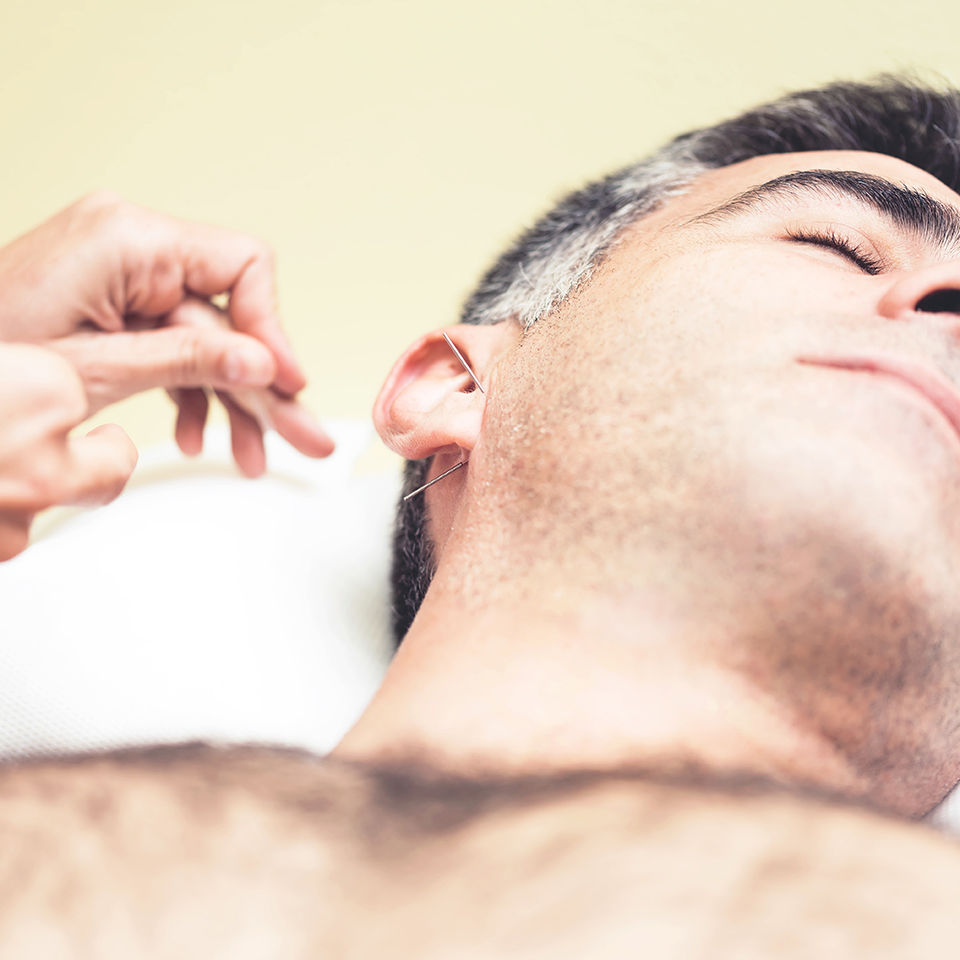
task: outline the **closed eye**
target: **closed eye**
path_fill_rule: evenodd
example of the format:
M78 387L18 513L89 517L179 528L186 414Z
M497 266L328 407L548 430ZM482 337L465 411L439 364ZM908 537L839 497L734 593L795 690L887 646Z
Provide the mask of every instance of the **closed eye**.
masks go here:
M832 231L796 231L789 234L790 239L796 242L811 244L836 251L868 274L873 275L880 274L883 270L883 264L878 258L863 250L847 238Z

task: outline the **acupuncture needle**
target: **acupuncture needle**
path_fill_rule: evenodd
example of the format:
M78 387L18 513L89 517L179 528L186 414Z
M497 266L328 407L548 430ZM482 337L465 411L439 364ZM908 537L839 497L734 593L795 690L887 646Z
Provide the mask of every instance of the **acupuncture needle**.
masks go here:
M445 331L443 331L442 335L444 339L456 356L458 360L469 375L479 390L485 394L485 390L477 377L459 350Z
M446 332L442 332L442 336L474 383L481 393L485 394L484 388L464 357ZM401 498L405 502L466 465L470 461L464 460L459 462L443 473Z

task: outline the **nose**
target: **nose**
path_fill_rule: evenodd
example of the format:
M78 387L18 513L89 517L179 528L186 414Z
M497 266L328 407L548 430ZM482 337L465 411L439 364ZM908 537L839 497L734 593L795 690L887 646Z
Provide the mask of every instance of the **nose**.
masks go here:
M940 313L960 316L960 259L903 273L882 297L878 307L880 314L890 319L906 319L916 313Z

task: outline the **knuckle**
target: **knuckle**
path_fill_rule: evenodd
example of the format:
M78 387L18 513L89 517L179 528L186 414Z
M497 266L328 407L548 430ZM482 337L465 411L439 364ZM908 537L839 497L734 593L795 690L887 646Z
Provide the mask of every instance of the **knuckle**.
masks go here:
M118 250L140 256L150 252L163 250L171 244L171 230L169 218L126 200L117 194L112 194L109 198L99 203L92 209L103 238Z
M90 192L83 196L78 202L77 206L93 211L114 208L119 206L125 203L123 197L117 192L107 189L99 189Z
M103 222L104 229L109 235L110 239L124 249L132 249L137 250L144 242L145 237L144 224L141 217L139 208L127 202L121 202L107 210Z
M104 249L116 254L132 249L136 250L141 242L140 235L143 231L141 209L113 191L99 190L85 196L72 207L82 223L90 241L94 241Z
M199 386L198 378L202 371L202 345L198 331L192 327L178 328L177 340L172 354L171 371L181 385L192 385L196 382Z
M119 211L126 205L126 201L116 192L103 189L91 192L83 196L73 205L72 210L81 221L85 221L100 229L114 219Z

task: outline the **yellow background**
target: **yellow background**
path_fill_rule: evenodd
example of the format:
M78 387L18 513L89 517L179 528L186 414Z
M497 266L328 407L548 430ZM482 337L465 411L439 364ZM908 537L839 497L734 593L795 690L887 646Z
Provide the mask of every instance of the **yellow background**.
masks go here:
M365 416L392 360L419 332L455 321L462 298L499 248L561 193L641 155L673 135L795 88L906 67L960 79L960 4L928 0L810 0L789 4L671 0L483 0L471 4L449 0L4 0L0 16L0 242L12 238L88 190L107 186L146 206L263 235L277 250L284 318L311 380L305 400L320 414ZM169 436L174 413L164 395L154 392L108 411L143 445Z

